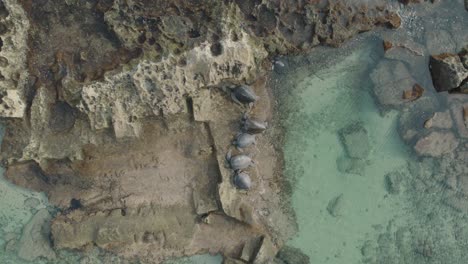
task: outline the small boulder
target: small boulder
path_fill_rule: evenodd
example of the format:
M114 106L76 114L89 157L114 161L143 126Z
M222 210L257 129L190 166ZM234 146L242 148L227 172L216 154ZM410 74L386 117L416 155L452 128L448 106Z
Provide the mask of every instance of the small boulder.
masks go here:
M435 89L439 92L450 91L459 87L466 78L468 78L468 71L463 65L460 57L456 54L443 53L443 54L431 56L429 64L433 82Z
M383 43L383 47L385 52L393 47L393 46L392 42L384 40Z
M339 132L341 140L349 157L354 158L361 159L365 159L369 155L370 149L368 134L367 130L364 128L361 122L357 122L348 126L344 128Z
M459 143L452 132L432 132L427 136L419 139L414 147L415 151L420 155L425 156L439 157L440 156L451 152L456 149Z
M414 84L412 88L407 90L403 91L403 96L401 97L405 100L409 101L413 101L418 99L422 96L424 92L424 88L418 84Z

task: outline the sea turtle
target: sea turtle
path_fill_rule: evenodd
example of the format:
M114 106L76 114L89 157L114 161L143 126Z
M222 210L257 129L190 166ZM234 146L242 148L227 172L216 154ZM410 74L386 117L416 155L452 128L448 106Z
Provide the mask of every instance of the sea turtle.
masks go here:
M242 126L241 128L243 132L251 133L252 134L261 133L265 130L267 129L268 123L254 119L249 118L246 113L244 115L241 121Z
M250 156L244 154L240 154L232 156L231 154L231 150L230 149L226 155L226 159L229 164L230 168L236 171L240 170L245 169L254 165L255 163Z
M232 91L231 92L231 97L233 100L235 102L242 105L243 104L251 104L258 100L259 98L255 93L250 86L246 85L240 85L230 90Z
M234 176L233 181L234 185L239 189L243 190L247 190L251 188L252 186L252 182L250 176L245 172L236 172Z
M238 150L245 148L253 144L256 144L256 140L255 135L254 135L247 133L239 133L236 138L233 142L233 146L234 144Z

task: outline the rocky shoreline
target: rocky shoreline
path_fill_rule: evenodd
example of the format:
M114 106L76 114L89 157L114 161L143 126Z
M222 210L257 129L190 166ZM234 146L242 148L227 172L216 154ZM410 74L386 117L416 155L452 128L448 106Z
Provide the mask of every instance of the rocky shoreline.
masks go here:
M51 224L52 240L49 247L35 248L28 258L54 258L51 249L91 250L95 247L112 252L126 259L150 263L160 263L169 258L203 253L222 254L226 263L271 263L284 244L297 230L289 199L283 195L289 191L282 172L281 131L275 114L276 101L267 80L270 69L285 67L278 56L304 53L319 45L338 46L353 36L380 26L396 29L402 24L393 4L377 1L366 4L341 1L196 1L109 1L22 1L4 0L0 12L0 21L7 29L2 38L0 69L2 75L0 112L6 131L2 144L1 155L8 179L17 185L46 193L51 204L59 209ZM249 108L231 101L229 87L248 84L260 98L249 112L252 117L273 123L246 152L253 153L257 165L248 171L254 186L247 191L236 189L232 181L233 171L226 167L225 157L235 136L240 130L240 119ZM419 153L447 152L457 146L450 135L434 132L416 144ZM393 107L402 104L393 96L385 94L382 105ZM289 263L287 259L292 253L283 250L275 261ZM405 66L387 65L403 72ZM409 89L405 82L397 89ZM431 127L439 124L435 115ZM439 145L448 143L447 150ZM426 100L418 97L415 102Z

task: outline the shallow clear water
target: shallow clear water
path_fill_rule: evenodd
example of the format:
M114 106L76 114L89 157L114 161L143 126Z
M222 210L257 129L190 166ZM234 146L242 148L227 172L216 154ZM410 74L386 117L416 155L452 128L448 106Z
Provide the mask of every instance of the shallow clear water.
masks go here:
M381 111L374 95L374 86L370 77L378 64L385 61L393 63L399 61L406 65L414 79L426 88L425 100L445 101L445 94L435 94L428 69L428 54L458 51L465 42L468 35L466 25L468 14L462 8L462 1L448 1L435 11L426 13L428 6L421 6L419 10L426 10L418 17L412 8L400 10L404 24L402 29L395 31L384 31L362 35L339 49L319 48L306 57L283 58L286 68L277 68L274 80L276 92L280 99L281 121L285 128L285 174L293 183L292 203L295 210L300 232L288 244L300 249L310 257L311 263L468 263L467 248L467 237L455 233L466 234L466 216L441 202L447 191L439 181L447 175L439 175L435 166L426 169L426 164L432 162L418 158L410 147L401 140L397 127L401 111ZM370 151L367 157L350 162L342 138L342 131L351 124L358 124L367 131L367 140L354 140L350 146L358 150L368 143ZM423 52L425 56L412 56L405 51L384 56L382 38L405 44ZM389 189L386 175L394 173L403 174L398 195ZM424 180L409 168L424 167L434 179ZM434 33L442 36L441 32L454 37L448 39L429 36ZM442 108L433 107L433 111L446 110L441 102ZM431 187L421 187L420 180Z
M375 57L379 57L380 43L370 38L347 54L339 55L340 59L333 66L322 68L320 64L304 66L301 71L308 67L313 74L307 75L296 84L295 92L289 100L298 104L298 115L291 116L292 120L286 120L288 127L286 131L285 146L286 171L297 171L297 167L301 168L296 180L293 196L293 205L297 214L300 234L289 243L301 249L311 257L312 263L358 263L361 259L360 247L366 239L374 238L379 225L385 226L393 217L405 222L404 201L399 197L390 197L385 189L384 176L391 171L404 169L408 158L406 146L401 142L396 131L397 115L394 111L384 116L380 115L370 94L370 80L365 77L375 64ZM346 155L339 136L339 130L355 122L362 122L368 133L371 150L359 174L342 172L337 165ZM342 205L338 216L333 216L327 209L329 202L341 194ZM300 120L309 121L310 125L305 126ZM332 56L335 51L323 50Z
M305 131L300 121L292 121L291 124L297 124L299 133L290 133L286 131L285 148L286 164L291 164L290 160L294 160L293 166L303 166L304 173L296 181L297 190L293 193L293 205L297 213L300 235L292 240L291 244L302 249L311 257L312 263L357 263L361 258L361 253L355 248L362 244L363 240L375 233L374 225L383 225L396 216L404 217L404 211L400 210L402 200L387 196L384 184L385 174L406 165L407 153L396 132L396 113L390 113L384 117L380 116L369 93L369 80L362 78L373 64L371 53L374 49L381 48L373 41L368 41L331 67L322 69L313 65L314 75L306 77L297 84L298 92L293 95L296 102L303 101L300 117L313 122ZM369 134L371 152L365 163L362 175L340 172L336 164L346 155L337 132L349 124L362 121ZM342 194L342 212L336 217L331 215L327 209L329 201ZM301 152L295 147L301 143L305 147ZM347 71L351 68L356 68L356 71Z

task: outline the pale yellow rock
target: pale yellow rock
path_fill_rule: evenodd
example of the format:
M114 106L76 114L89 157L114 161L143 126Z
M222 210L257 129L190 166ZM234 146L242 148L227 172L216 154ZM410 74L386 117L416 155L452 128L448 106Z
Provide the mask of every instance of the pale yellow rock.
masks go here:
M236 83L253 82L259 72L257 63L266 57L267 53L262 46L256 45L246 33L237 41L226 39L219 41L223 51L220 55L212 55L209 43L205 43L178 56L170 56L158 62L143 60L132 70L114 75L106 76L105 81L96 82L82 88L82 100L77 107L89 117L91 125L96 130L113 127L117 138L124 137L135 137L139 135L140 127L137 120L150 116L183 114L188 112L188 97L202 99L210 94L203 88L218 86L226 82ZM199 116L203 110L210 107L209 102L194 101L196 109L196 120L206 120L210 117ZM180 66L178 62L182 58L186 60L186 64Z
M24 115L25 103L23 93L24 89L28 82L29 75L27 69L27 50L28 52L27 42L29 26L29 21L24 11L19 3L13 0L5 0L4 3L9 14L2 22L8 26L7 32L1 36L3 44L1 51L0 73L3 77L0 83L0 92L4 93L0 104L0 117L22 118Z
M253 262L253 264L269 264L273 262L274 257L278 251L271 241L269 237L264 237L261 243L262 243L256 256Z
M26 106L22 98L21 99L20 91L18 90L14 90L10 89L5 91L5 95L1 97L0 102L0 116L3 117L17 118L21 118L23 117Z

